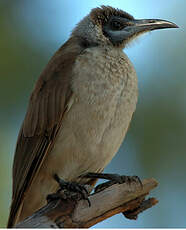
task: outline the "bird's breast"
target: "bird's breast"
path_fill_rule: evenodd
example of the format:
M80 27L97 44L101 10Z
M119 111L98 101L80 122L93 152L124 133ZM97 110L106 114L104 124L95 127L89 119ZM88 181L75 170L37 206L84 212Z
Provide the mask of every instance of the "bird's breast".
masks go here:
M75 114L77 120L76 124L78 136L86 143L85 145L90 147L91 152L98 154L102 154L102 156L110 160L117 151L122 142L128 127L133 113L136 107L137 97L138 94L136 73L132 64L126 55L121 50L117 49L91 48L83 52L77 59L73 71L73 75L72 88L77 101L73 106L71 114Z
M127 127L136 106L138 92L137 85L137 79L135 71L132 64L125 54L121 50L117 49L90 48L77 58L73 71L72 89L77 100L82 106L81 110L83 114L82 114L81 119L87 120L99 134L97 136L100 142L104 132L110 128L113 129L123 129L126 125Z

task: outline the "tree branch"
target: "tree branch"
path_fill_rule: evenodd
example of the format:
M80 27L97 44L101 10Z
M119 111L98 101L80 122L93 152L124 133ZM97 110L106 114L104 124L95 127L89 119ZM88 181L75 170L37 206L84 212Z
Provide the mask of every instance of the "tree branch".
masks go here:
M27 218L22 222L16 225L16 228L52 228L50 227L59 228L88 228L114 215L119 213L123 213L126 218L133 219L137 219L138 214L143 211L153 206L158 202L155 198L151 198L145 201L145 196L148 195L151 190L155 188L158 184L156 180L151 178L152 179L146 179L142 181L143 187L138 184L134 183L128 184L127 183L121 184L116 184L109 187L102 191L95 193L91 194L89 197L91 204L90 208L86 200L81 200L77 202L73 200L55 200L51 201L45 206L36 212L31 216Z

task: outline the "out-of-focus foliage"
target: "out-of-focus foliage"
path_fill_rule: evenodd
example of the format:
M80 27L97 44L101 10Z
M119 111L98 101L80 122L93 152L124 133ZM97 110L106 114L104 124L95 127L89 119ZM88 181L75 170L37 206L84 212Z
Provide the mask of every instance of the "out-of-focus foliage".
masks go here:
M153 194L161 201L158 205L140 216L138 221L129 221L118 215L96 226L101 227L186 227L185 215L186 211L185 202L186 186L185 182L186 168L186 124L185 120L186 114L186 78L185 74L186 70L185 62L186 58L185 27L186 17L185 12L186 2L182 0L156 1L119 0L115 1L110 0L90 1L81 0L77 1L45 0L30 1L26 0L0 0L0 7L0 97L0 223L0 227L5 227L11 198L11 170L15 145L18 131L25 113L28 99L34 84L40 73L53 53L68 37L70 32L77 22L94 7L104 4L124 9L138 17L150 18L155 17L171 20L179 25L181 29L154 32L142 39L126 51L135 66L139 79L139 99L136 112L133 118L129 132L119 152L112 162L106 169L106 171L125 174L136 174L142 177L155 177L161 184Z

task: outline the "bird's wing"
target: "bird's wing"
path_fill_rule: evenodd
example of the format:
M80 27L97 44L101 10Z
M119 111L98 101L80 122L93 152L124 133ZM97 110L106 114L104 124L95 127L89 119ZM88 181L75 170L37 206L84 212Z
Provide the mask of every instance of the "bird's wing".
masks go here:
M72 71L72 67L76 58L83 49L71 38L59 49L50 61L41 75L36 84L30 99L27 112L18 137L13 166L13 192L12 201L8 224L8 227L12 227L15 223L26 191L36 175L43 161L48 153L51 149L58 131L63 121L63 117L70 97L71 97L72 93L70 86Z

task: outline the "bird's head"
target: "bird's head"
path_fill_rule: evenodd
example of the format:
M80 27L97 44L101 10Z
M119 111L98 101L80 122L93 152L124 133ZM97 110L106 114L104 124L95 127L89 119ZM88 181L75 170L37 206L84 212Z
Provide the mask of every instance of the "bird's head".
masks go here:
M142 34L153 30L169 28L179 28L176 24L165 20L157 19L143 19L137 20L132 16L124 11L113 8L109 6L101 6L100 8L96 8L91 11L90 14L85 17L76 27L72 33L72 36L77 36L83 41L85 45L89 46L102 45L109 45L124 48L129 42L137 37Z

